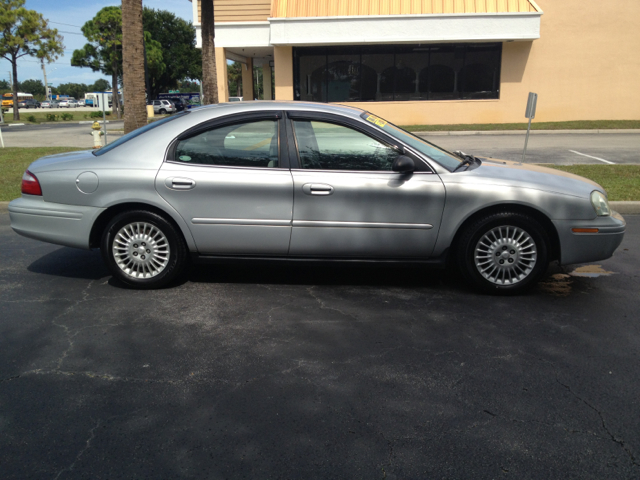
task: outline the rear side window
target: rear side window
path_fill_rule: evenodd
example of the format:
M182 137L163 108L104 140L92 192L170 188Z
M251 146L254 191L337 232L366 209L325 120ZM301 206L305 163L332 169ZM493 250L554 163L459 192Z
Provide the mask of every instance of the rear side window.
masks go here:
M237 167L278 168L278 120L261 120L224 126L211 129L179 142L176 147L175 160L183 163Z
M145 126L135 130L102 148L93 151L92 153L96 156L100 156L106 153L136 137L148 131L188 114L190 112L183 112L176 114L154 122L150 123Z

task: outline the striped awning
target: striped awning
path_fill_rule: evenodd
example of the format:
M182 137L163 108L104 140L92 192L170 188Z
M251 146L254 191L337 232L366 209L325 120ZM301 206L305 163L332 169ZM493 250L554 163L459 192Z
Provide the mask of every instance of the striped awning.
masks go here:
M271 7L271 18L329 17L391 15L463 14L496 13L543 13L534 0L272 0Z

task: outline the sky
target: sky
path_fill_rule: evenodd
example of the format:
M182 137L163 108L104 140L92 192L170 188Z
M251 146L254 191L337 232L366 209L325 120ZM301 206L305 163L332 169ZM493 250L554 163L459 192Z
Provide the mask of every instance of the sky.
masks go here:
M81 34L81 26L87 21L93 18L100 9L106 6L120 6L121 2L117 0L26 0L25 7L40 13L50 22L50 27L58 29L60 35L64 37L64 54L54 62L45 66L47 74L47 81L55 86L64 83L80 83L91 84L100 78L106 78L111 84L111 78L103 75L99 72L93 73L90 68L72 67L70 64L73 50L81 48L86 42L86 38ZM143 0L143 6L156 9L168 10L188 21L193 21L192 14L192 4L187 0ZM18 60L18 80L37 79L45 82L39 60L26 56ZM3 58L0 62L0 78L8 81L11 70L11 63Z

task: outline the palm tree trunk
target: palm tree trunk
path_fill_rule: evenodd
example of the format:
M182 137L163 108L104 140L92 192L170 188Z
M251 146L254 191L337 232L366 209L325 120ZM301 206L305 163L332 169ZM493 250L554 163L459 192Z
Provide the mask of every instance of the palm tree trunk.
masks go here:
M146 98L145 91L144 46L144 39L142 15L142 0L122 0L123 38L122 42L123 52L123 78L124 102L127 106L124 115L124 128L125 134L130 132L147 124Z
M203 77L202 81L203 93L203 104L216 104L219 102L218 97L216 64L214 38L215 38L214 15L214 9L213 0L201 0L201 23L202 45L202 63Z
M20 120L18 105L18 91L17 68L17 58L14 56L12 56L13 60L12 62L13 82L12 88L13 98L13 121Z

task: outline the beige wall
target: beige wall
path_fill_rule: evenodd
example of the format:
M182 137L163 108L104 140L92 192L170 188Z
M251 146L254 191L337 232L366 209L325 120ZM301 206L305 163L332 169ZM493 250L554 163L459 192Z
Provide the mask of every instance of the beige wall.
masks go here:
M271 5L271 0L207 0L214 1L214 14L216 23L221 22L261 21L266 21L270 15ZM201 22L201 0L192 0L197 2L198 23Z
M223 48L215 47L216 61L216 72L217 76L218 96L219 102L227 102L229 96L227 75L226 58L225 49Z
M615 6L596 0L537 0L544 13L541 22L541 38L532 42L504 43L501 78L500 100L358 103L350 104L370 111L399 124L432 124L525 122L524 114L528 92L532 91L539 94L535 121L594 120L611 119L640 119L640 9L640 0L616 0Z
M292 51L292 47L288 46L274 46L274 70L275 92L275 100L293 100L293 72Z

